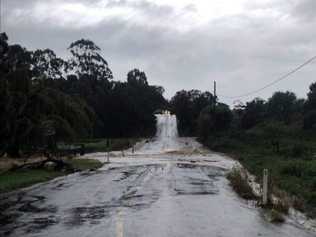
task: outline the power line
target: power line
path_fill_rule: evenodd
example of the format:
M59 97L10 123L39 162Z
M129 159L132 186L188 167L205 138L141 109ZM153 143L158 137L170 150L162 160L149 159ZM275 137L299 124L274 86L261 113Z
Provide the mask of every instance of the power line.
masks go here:
M274 85L283 80L284 80L301 69L306 66L312 62L316 59L316 55L305 62L289 72L273 81L270 83L260 88L253 91L247 92L247 93L236 96L232 96L218 95L221 97L231 99L236 99L244 97L247 97L251 95L255 94L264 90Z

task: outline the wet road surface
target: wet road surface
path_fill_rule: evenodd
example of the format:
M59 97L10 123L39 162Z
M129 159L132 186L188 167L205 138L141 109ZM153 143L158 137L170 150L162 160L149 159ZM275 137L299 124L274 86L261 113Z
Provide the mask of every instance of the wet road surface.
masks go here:
M1 205L2 213L12 218L2 225L0 229L0 236L40 236L53 237L57 236L78 237L98 236L160 237L199 236L218 237L249 237L260 236L283 237L310 237L316 235L301 228L288 223L280 225L275 225L268 222L263 218L263 213L253 205L238 198L231 189L225 177L226 172L233 166L234 162L220 155L209 153L200 154L196 151L191 153L170 153L151 155L142 154L132 155L122 158L112 158L112 163L104 166L100 171L73 174L26 190L1 197ZM103 154L94 154L98 159L105 159Z
M169 114L157 115L157 137L153 140L140 143L135 147L136 153L130 151L111 153L111 164L105 164L103 168L94 172L78 173L64 177L17 192L0 196L0 236L23 237L123 237L251 237L259 236L280 237L311 237L316 235L288 222L281 225L275 225L268 222L263 217L263 211L252 204L238 198L229 185L225 175L237 162L204 149L192 138L179 138L177 134L176 117ZM102 153L97 153L85 156L106 162L106 155Z

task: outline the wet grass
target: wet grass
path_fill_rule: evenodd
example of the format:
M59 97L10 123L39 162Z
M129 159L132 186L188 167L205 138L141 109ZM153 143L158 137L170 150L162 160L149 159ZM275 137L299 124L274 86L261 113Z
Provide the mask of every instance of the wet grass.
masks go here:
M12 191L17 189L27 187L39 183L45 182L55 178L61 176L69 174L68 172L56 171L43 168L39 169L27 169L11 171L7 171L0 174L0 193ZM83 159L73 159L71 160L67 160L66 162L70 163L75 170L81 170L81 171L100 168L102 164L99 160Z
M55 178L64 174L63 172L51 171L39 169L31 169L33 170L29 170L9 171L4 173L0 175L0 192L6 192L25 187L30 186L34 184L44 182L52 179Z

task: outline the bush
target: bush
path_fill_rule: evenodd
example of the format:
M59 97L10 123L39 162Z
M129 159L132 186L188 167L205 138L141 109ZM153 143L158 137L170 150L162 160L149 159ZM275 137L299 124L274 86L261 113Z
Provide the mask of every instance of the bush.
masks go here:
M292 201L293 208L299 211L304 212L305 212L305 203L304 199L298 197L294 197Z
M311 111L306 114L305 113L304 120L304 129L316 129L316 110L312 110L314 111Z
M307 204L312 206L316 206L316 192L314 192L309 195L309 199L307 200Z
M305 169L304 164L300 162L296 161L290 161L292 162L288 162L281 170L281 174L290 176L301 177L303 176Z
M273 209L281 213L288 214L289 209L291 205L291 201L286 197L284 197L280 199L275 203L273 205Z
M248 178L247 173L243 170L238 168L234 168L227 176L227 177L229 180L232 187L237 194L241 197L247 200L256 200L257 198L248 182Z
M274 209L272 209L270 213L270 221L273 223L283 223L285 220L284 216L278 211Z
M301 144L296 144L292 147L291 152L291 156L294 157L300 157L304 156L307 152L307 150L306 146L305 146Z

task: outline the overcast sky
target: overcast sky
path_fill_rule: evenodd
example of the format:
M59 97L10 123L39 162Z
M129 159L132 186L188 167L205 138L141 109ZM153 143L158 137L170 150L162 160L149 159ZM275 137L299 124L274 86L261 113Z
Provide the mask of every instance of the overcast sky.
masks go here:
M60 57L68 57L67 48L74 40L88 37L101 47L103 56L108 61L116 80L125 80L127 72L135 67L146 72L150 84L162 85L166 91L165 96L170 99L177 90L189 89L212 90L213 79L218 82L218 94L230 96L243 94L263 86L289 71L310 58L316 55L316 0L120 0L3 0L3 28L8 34L11 43L19 43L31 50L39 48L52 48ZM256 96L267 99L276 90L291 90L301 97L305 97L310 84L316 80L316 61L286 80L254 96L241 99L246 102ZM221 101L232 104L233 100L220 97Z

